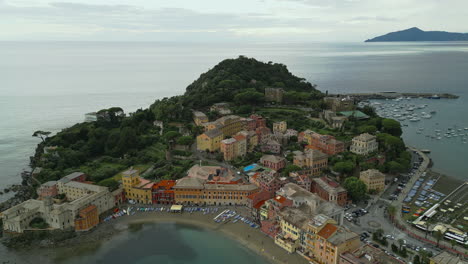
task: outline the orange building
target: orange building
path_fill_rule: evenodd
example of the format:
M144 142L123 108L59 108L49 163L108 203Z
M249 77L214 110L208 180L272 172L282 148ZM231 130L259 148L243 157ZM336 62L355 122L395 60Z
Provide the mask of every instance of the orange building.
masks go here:
M99 217L97 207L94 205L90 205L85 208L79 211L79 216L75 220L75 231L87 231L96 226L99 222Z
M334 155L339 153L344 152L345 148L343 141L336 140L333 136L329 135L323 135L310 130L305 131L300 133L298 137L299 142L306 142L310 145L309 148L317 149L329 155Z

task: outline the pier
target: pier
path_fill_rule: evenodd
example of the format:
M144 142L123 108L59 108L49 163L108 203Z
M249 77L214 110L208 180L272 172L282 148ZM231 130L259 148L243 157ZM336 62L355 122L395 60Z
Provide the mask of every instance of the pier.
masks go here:
M375 92L373 93L353 93L345 94L352 97L360 101L366 100L377 99L394 99L403 97L404 98L428 98L437 99L432 97L436 96L441 99L456 99L460 97L458 96L453 94L445 93L440 94L428 93L411 93L389 92Z

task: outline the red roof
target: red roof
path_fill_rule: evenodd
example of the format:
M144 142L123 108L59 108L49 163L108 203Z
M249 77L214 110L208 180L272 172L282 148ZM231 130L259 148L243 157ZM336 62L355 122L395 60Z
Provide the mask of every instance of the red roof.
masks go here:
M277 197L276 195L273 199L281 204L285 202L286 200L286 198L282 196L278 195Z
M244 140L247 138L243 135L239 134L240 135L235 135L234 138L235 139L238 141Z
M330 179L325 176L324 175L321 179L330 186L334 188L340 187L338 186L340 185L336 182Z
M257 203L257 204L253 206L253 208L258 209L264 204L265 204L266 200L263 200Z
M338 228L334 225L329 223L327 224L316 234L326 239L328 239L337 229Z
M172 180L161 180L153 185L153 189L164 189L168 190L172 189L172 188L176 183L176 181Z

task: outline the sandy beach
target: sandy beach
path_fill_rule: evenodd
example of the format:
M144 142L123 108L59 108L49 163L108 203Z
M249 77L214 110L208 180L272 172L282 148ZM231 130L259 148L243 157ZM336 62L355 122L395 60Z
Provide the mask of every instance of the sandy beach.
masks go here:
M211 214L204 215L200 212L190 214L185 212L180 214L176 213L157 212L140 212L130 216L124 216L114 220L100 224L90 235L94 237L94 233L102 233L97 236L108 240L110 238L106 236L102 237L103 233L98 229L102 229L106 234L112 234L121 230L125 230L130 224L151 223L175 223L193 225L211 230L220 232L260 255L264 257L269 261L273 263L283 264L290 263L307 263L307 261L298 254L290 254L275 244L274 240L264 234L258 229L252 228L246 224L240 222L234 223L217 223L212 220L215 215ZM245 216L248 216L246 208L226 208L235 210ZM220 208L220 212L225 209Z

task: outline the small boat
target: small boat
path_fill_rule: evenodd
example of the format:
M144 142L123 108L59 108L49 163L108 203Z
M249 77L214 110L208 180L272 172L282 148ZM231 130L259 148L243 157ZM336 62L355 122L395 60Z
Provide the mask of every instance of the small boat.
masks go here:
M428 97L428 99L441 99L441 97L439 95L435 94L433 95Z

